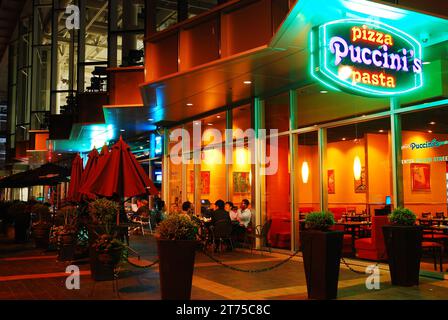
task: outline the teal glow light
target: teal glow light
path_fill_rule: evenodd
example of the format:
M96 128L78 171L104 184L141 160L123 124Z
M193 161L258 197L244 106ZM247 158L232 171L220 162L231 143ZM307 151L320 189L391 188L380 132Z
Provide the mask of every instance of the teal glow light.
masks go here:
M404 13L399 9L389 6L387 6L370 1L362 0L343 0L342 4L349 10L361 13L371 16L389 19L394 20L398 20L404 18Z
M410 47L406 48L414 51L414 59L422 60L422 48L419 42L411 36L391 26L377 21L366 19L341 19L326 23L313 30L310 37L311 45L311 75L322 83L332 88L332 84L351 92L365 95L382 96L385 94L392 95L401 95L415 90L423 86L423 65L421 73L414 73L408 77L413 77L413 85L400 89L403 85L397 82L397 87L393 88L378 88L373 85L360 83L353 83L350 78L342 80L336 71L336 66L330 66L328 54L329 47L328 30L332 26L342 26L347 25L347 27L355 25L365 25L372 26L376 29L380 29L380 32L384 32L392 35ZM314 32L318 33L318 39L314 39ZM316 64L316 59L318 55L318 64ZM318 40L317 44L318 48L315 47ZM377 68L382 71L383 69Z

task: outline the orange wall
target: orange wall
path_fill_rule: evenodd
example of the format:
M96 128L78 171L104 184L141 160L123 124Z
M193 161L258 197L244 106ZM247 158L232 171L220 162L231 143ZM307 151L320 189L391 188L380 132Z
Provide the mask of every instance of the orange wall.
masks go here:
M141 95L139 89L139 85L144 82L144 68L123 68L123 70L117 69L113 69L110 73L110 83L111 87L110 94L110 101L109 101L111 105L119 105L142 104L142 100Z
M47 133L36 133L35 138L35 150L47 150L47 141L49 138L49 134Z
M328 170L334 170L335 176L335 194L328 194L329 208L335 208L351 206L357 208L357 211L366 209L366 193L355 193L354 188L354 178L353 165L355 157L359 155L363 168L365 165L365 140L360 138L357 144L353 141L343 141L327 144L327 154Z
M298 173L296 176L296 185L298 189L298 208L313 208L313 211L317 211L320 209L319 190L320 181L319 178L319 169L318 150L317 146L299 146L298 154L297 169ZM302 166L305 160L307 161L309 166L309 178L306 184L303 182L302 175Z
M366 134L367 152L367 157L368 161L367 166L368 173L367 177L368 183L368 196L367 201L371 206L384 207L386 196L392 196L391 181L392 174L391 169L389 141L389 135L383 134Z
M405 206L419 215L423 212L431 212L435 215L435 212L447 212L446 162L432 162L430 165L431 191L412 191L411 181L410 164L403 164L403 177L404 199ZM402 153L402 160L432 158L438 156L448 156L448 144L437 148L419 149L412 150L410 149L404 149ZM409 144L413 142L420 143L431 141L435 138L439 141L444 141L448 140L448 135L433 134L418 132L410 132L403 132L403 145Z

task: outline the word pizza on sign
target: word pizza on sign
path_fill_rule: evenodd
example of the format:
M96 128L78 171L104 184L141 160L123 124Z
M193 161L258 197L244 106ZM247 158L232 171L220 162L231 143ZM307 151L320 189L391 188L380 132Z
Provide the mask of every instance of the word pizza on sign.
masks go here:
M403 94L420 88L423 84L421 45L415 39L401 31L392 27L376 21L353 19L345 19L331 22L313 29L311 39L312 51L311 62L312 68L311 72L313 76L323 83L331 87L357 94L374 95L381 96L385 94L394 95Z

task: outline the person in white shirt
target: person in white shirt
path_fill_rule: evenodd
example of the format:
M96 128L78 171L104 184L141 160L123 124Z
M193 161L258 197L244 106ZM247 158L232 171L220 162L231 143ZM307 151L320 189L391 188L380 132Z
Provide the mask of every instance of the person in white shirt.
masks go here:
M238 219L242 227L247 228L251 221L251 216L252 214L250 209L248 208L250 204L249 200L245 199L242 202L238 211Z
M229 211L229 215L232 222L237 221L238 221L238 209L236 209L234 205L231 201L227 201L229 202L226 202L225 209L228 213Z

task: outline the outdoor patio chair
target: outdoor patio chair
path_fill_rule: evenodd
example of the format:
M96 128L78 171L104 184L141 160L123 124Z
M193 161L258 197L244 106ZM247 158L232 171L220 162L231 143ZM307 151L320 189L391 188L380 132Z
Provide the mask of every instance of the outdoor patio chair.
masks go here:
M212 228L210 228L212 233L212 236L215 252L219 250L219 252L222 252L222 248L224 243L227 242L231 249L232 251L233 249L233 243L231 235L232 233L232 224L225 220L219 220L214 223L214 224Z
M247 233L246 236L246 243L250 242L251 246L250 247L252 253L253 247L252 243L253 244L257 239L261 240L261 247L264 248L268 248L269 252L272 252L268 237L269 232L271 228L272 223L272 219L268 219L263 226L259 225L255 227L251 233Z

